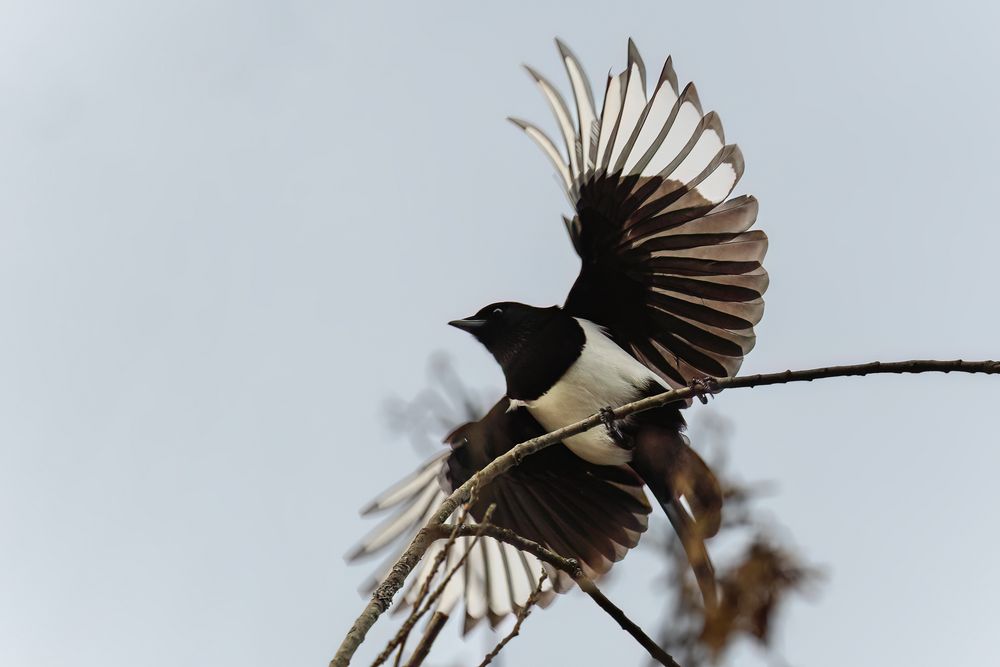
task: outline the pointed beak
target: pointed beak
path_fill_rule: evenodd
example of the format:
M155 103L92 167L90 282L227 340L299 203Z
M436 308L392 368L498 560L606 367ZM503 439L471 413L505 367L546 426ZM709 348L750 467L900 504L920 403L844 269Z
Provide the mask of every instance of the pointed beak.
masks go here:
M449 325L468 332L472 333L481 328L486 324L486 320L480 319L467 318L463 319L455 320L448 322Z

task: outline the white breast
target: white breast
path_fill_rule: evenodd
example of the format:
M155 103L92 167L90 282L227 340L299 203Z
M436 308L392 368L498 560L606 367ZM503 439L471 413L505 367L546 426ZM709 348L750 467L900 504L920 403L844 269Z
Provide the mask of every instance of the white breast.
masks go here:
M584 419L606 407L616 407L639 398L650 380L664 386L660 378L611 340L599 326L587 320L576 318L585 332L585 345L579 357L550 390L536 400L523 403L546 430L550 431ZM618 465L629 461L632 453L615 444L602 425L567 439L564 443L581 458L599 465Z

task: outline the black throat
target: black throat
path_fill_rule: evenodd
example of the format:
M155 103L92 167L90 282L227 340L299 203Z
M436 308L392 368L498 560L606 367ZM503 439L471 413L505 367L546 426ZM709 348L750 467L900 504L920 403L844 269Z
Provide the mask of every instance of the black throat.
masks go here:
M561 309L552 308L545 319L529 329L521 332L502 348L494 350L494 355L503 370L507 384L507 396L513 400L530 401L539 398L554 386L580 355L585 343L585 334L578 321Z

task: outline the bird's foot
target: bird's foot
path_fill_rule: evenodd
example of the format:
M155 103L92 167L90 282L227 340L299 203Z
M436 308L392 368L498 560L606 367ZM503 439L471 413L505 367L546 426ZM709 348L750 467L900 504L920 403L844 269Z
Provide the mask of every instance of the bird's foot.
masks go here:
M714 377L707 376L702 378L697 378L691 381L689 385L698 399L702 404L707 404L709 397L721 391L719 387L718 382Z
M599 412L600 417L609 435L616 444L624 449L631 450L635 448L635 443L633 439L624 429L624 420L615 417L614 410L610 407L604 407Z

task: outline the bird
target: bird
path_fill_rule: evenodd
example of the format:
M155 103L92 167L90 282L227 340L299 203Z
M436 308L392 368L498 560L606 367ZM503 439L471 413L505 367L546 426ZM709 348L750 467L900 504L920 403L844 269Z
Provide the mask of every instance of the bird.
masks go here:
M544 77L529 69L552 107L565 143L566 160L549 137L526 121L514 120L551 158L577 215L564 221L582 266L563 306L538 307L516 302L496 302L450 324L472 334L494 356L506 379L505 397L514 405L525 408L548 432L611 408L702 379L735 374L756 341L753 328L761 319L768 276L762 264L768 241L762 230L749 230L757 218L757 199L747 196L728 199L743 172L744 160L737 146L725 143L721 122L715 112L703 113L693 84L678 92L672 62L668 59L648 99L644 63L630 39L627 71L609 78L600 119L578 60L560 43L576 106L576 126L564 100ZM688 449L680 403L656 408L565 439L565 445L576 455L596 465L629 465L645 482L680 535L687 517L714 507L684 509L672 460ZM714 595L712 584L702 581L707 604ZM718 528L714 520L706 526L710 535ZM688 551L692 563L705 556Z
M629 39L627 69L608 78L602 107L598 111L588 78L574 53L557 39L557 48L571 84L574 113L556 87L534 69L526 69L551 106L562 141L561 147L534 124L515 118L509 119L539 145L552 164L575 213L562 219L582 266L563 305L540 307L513 301L495 302L449 324L472 334L495 357L506 382L504 397L479 421L460 427L456 433L471 434L445 439L454 448L437 461L442 488L454 488L454 481L490 460L483 457L509 450L523 434L547 432L601 412L606 424L564 440L559 461L539 461L539 472L556 475L580 465L634 475L634 483L648 487L678 534L696 576L707 610L716 604L714 573L704 541L719 530L723 494L709 467L689 445L682 410L688 403L673 403L617 420L608 409L673 388L735 374L755 344L755 328L763 314L768 275L763 266L768 236L753 227L759 210L756 198L746 195L729 198L745 168L739 147L726 143L718 113L704 113L694 83L679 89L671 58L667 59L649 94L644 64L633 41ZM576 516L572 510L553 513L549 504L546 518L535 521L541 542L574 558L587 542L558 544L558 521ZM523 502L524 494L503 492L503 502ZM473 464L457 465L467 446ZM609 537L596 530L594 540Z

